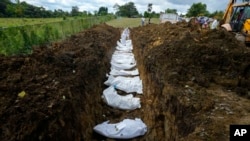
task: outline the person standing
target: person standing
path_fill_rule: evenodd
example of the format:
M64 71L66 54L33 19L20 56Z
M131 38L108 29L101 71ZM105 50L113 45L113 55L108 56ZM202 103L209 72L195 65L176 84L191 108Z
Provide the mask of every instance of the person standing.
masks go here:
M142 16L141 21L142 26L144 26L145 20L144 16L143 18Z

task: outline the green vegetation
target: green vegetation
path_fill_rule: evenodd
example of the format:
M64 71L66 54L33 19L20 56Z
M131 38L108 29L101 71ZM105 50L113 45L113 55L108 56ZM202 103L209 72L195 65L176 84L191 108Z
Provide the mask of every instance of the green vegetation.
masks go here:
M75 33L79 32L96 24L102 23L112 19L112 17L111 16L99 17L94 17L93 15L93 17L82 19L65 20L60 22L46 23L48 24L27 25L14 27L4 28L0 28L0 54L8 55L21 54L25 54L30 53L32 52L32 48L36 45L46 44L51 42L53 41L60 40L69 36Z
M116 14L123 17L131 17L138 16L139 14L135 5L133 2L129 2L125 4L120 6L118 5L114 5L117 6L118 12L117 10Z
M136 18L144 16L146 18L159 18L160 14L155 12L156 11L152 11L153 4L151 3L150 3L147 5L144 6L148 8L148 11L146 11L142 14L139 14L139 13L134 3L133 2L129 2L122 5L115 4L113 7L115 11L115 15L119 17L121 17Z
M115 14L118 18L114 20L110 21L115 16L112 14L108 14L108 7L100 7L98 11L95 11L93 15L89 12L85 11L80 12L78 6L72 6L71 12L66 12L60 9L54 10L55 11L47 10L42 7L37 7L29 4L24 1L20 2L20 0L10 1L12 0L0 0L0 54L10 55L17 54L26 54L32 52L32 47L35 45L45 44L54 41L62 39L98 23L105 22L111 26L124 28L125 27L136 27L141 25L141 18L143 15L138 13L136 6L133 2L129 2L122 5L115 4L113 8L116 10ZM194 16L198 16L202 15L220 18L223 14L223 12L217 11L211 14L207 10L206 4L198 3L194 3L188 11L187 15L191 17ZM148 6L148 10L144 12L144 16L146 19L145 23L147 24L150 18L150 23L154 23L159 24L159 19L160 13L152 12L153 4L154 3L150 3L144 7ZM177 9L167 9L166 12L169 13L176 13ZM131 17L129 18L121 18L122 17Z
M119 28L132 27L130 28L135 27L141 26L141 18L119 18L106 22L108 25ZM151 23L158 24L159 24L159 18L151 18ZM149 19L146 19L146 25L148 20Z
M105 16L103 15L108 15L108 8L106 7L100 7L98 13L98 15Z
M186 15L188 17L206 16L219 19L223 19L222 18L224 14L224 12L222 11L216 11L212 13L210 13L207 9L207 5L200 2L199 3L195 3L191 6Z
M215 18L221 20L223 18L224 12L222 11L216 11L212 13L211 12L210 17Z
M66 12L60 9L52 11L51 10L47 10L43 7L39 7L35 6L29 4L24 1L16 0L15 1L9 0L1 0L0 3L0 54L8 55L19 54L24 54L31 53L34 46L49 43L53 41L60 40L65 38L75 33L79 32L96 24L110 20L115 16L108 14L108 9L102 6L99 10L99 13L96 12L94 16L90 13L86 11L80 12L78 6L72 6L71 12ZM96 16L101 15L103 16Z
M85 16L85 17L93 15L89 12L85 11L80 12L78 7L76 6L72 6L72 8L71 12L64 11L61 9L55 9L54 11L50 10L46 10L44 7L40 7L34 6L29 4L24 1L20 2L20 0L15 0L14 2L10 0L1 0L0 3L0 17L9 17L28 18L51 18L60 17L79 16Z
M177 14L177 9L173 9L167 8L165 11L165 13L170 13Z
M192 17L193 16L194 17L199 16L203 15L201 16L209 16L209 11L208 13L206 4L202 4L200 1L199 3L195 3L192 5L190 9L188 9L187 17L188 15L188 17Z
M3 27L1 28L10 27L23 26L27 25L44 24L48 23L59 22L63 21L63 18L0 18L0 28ZM67 19L71 20L74 18L69 18Z

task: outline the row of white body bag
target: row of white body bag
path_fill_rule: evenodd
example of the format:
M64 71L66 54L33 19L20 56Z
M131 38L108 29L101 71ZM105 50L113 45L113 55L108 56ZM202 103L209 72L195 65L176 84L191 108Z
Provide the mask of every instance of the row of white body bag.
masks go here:
M133 49L132 42L129 38L129 30L127 27L122 33L120 41L117 41L116 51L113 53L111 61L111 70L108 76L108 80L103 83L109 87L103 91L102 97L105 103L110 106L117 109L124 110L134 110L141 107L140 98L134 96L132 93L142 94L142 81L139 77L139 73L136 67L136 62L134 56L132 52ZM140 118L133 119L125 119L118 123L109 123L109 120L95 126L93 130L100 134L109 138L120 139L129 139L144 135L147 131L147 127ZM118 89L127 93L128 94L124 96L118 94L117 89Z

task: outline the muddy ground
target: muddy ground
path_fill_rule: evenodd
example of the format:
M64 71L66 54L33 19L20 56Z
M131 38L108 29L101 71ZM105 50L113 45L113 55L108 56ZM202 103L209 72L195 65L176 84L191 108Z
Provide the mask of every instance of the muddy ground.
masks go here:
M102 92L106 87L103 83L106 79L106 75L110 70L110 59L116 45L116 41L120 38L121 30L102 24L72 36L65 41L35 48L33 54L29 55L6 57L0 56L0 141L6 141L23 140L27 141L42 140L64 141L72 140L79 141L110 140L93 132L93 126L104 121L118 122L124 118L142 118L148 127L147 135L133 139L150 141L155 140L181 140L185 141L198 140L229 140L229 124L250 124L250 50L241 43L235 40L233 34L220 30L201 30L194 25L186 23L180 23L176 25L167 23L159 25L149 25L131 29L131 38L133 43L135 55L143 84L143 96L141 96L142 108L134 111L120 111L107 106L101 99ZM24 97L17 96L22 91L26 92Z

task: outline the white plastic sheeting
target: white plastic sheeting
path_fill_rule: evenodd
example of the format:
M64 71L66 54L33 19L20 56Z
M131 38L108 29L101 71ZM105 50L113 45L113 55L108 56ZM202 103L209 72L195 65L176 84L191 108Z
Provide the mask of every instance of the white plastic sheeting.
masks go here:
M107 104L112 107L124 110L133 110L141 107L140 102L140 98L135 97L131 94L129 94L125 96L123 96L119 95L113 86L110 86L110 87L104 90L102 97Z
M104 82L105 85L111 86L115 86L115 88L116 88L123 91L127 93L131 93L135 92L139 94L142 94L142 80L140 80L139 76L131 77L127 77L121 76L115 77L111 75L110 75L107 81Z
M136 62L133 54L131 51L132 51L132 44L130 43L131 45L130 46L122 45L121 43L117 42L119 45L116 47L117 49L112 56L111 63L112 68L119 70L128 70L132 69L136 66Z
M103 91L102 97L107 104L112 107L123 110L134 110L141 107L140 102L140 97L135 97L131 93L135 92L138 94L142 94L142 80L140 80L139 75L138 69L136 69L136 62L134 56L132 52L133 49L132 42L129 38L130 33L128 27L122 33L120 41L117 41L116 51L113 53L111 61L111 68L110 75L107 75L109 79L103 83L110 87ZM109 121L104 122L94 127L94 130L98 133L102 135L110 138L121 139L130 139L139 136L144 135L147 131L147 126L143 123L141 119L137 118L135 120L129 119L125 119L119 123L113 124L109 124ZM124 96L117 93L116 89L122 90L128 94Z
M115 48L120 51L131 52L133 50L132 43L130 42L126 42L126 44L125 45L121 43L118 41L117 40L117 45L119 45Z
M130 32L128 28L125 28L121 35L121 39L120 40L123 45L126 45L126 41L130 39L129 38Z
M129 139L144 135L147 131L147 126L143 123L141 119L137 118L135 120L129 119L125 119L119 123L113 124L109 124L109 121L104 122L94 127L94 130L98 133L102 135L110 138L119 139Z
M139 75L139 73L138 69L130 70L132 71L128 70L129 71L124 70L120 70L112 69L111 67L110 75L117 76L135 76Z
M133 62L134 63L135 63L135 59L133 53L124 52L120 51L115 51L112 56L112 57L111 61L116 62L118 60L122 60L121 64L122 63L127 63L128 60L132 60Z
M132 64L120 64L112 62L111 61L112 68L119 70L128 70L134 68L136 65L136 63Z
M121 64L132 65L136 65L136 62L133 54L131 53L123 53L117 54L118 53L114 54L113 55L111 60L111 64L113 63L115 64L119 64L117 65ZM121 69L128 69L126 68L122 68L121 66Z

